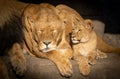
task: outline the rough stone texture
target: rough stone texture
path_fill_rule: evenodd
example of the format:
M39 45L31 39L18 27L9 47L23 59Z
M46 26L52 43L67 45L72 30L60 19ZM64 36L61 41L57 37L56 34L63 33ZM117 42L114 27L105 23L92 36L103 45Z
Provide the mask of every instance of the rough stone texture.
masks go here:
M49 60L37 58L35 57L26 56L27 60L27 68L28 68L26 73L25 74L23 78L22 76L21 79L120 79L119 75L120 73L120 64L119 59L120 61L120 56L116 54L108 54L108 58L104 59L97 60L97 63L91 67L91 71L89 75L87 76L82 76L79 71L77 64L72 60L71 60L73 67L73 73L72 77L68 78L65 78L60 75L58 71L56 66ZM20 77L18 77L16 78L11 69L9 70L11 77L11 79L19 79Z
M103 36L103 38L107 43L111 45L120 47L120 34L111 34L105 33Z
M102 59L97 61L96 65L93 65L91 69L91 73L89 75L85 77L80 74L79 70L77 65L73 60L71 61L73 65L73 76L70 78L67 79L119 79L120 70L119 66L120 68L120 62L117 60L120 60L120 56L113 54L108 54L108 58L106 59ZM65 79L67 78L63 78L59 73L56 67L51 61L43 59L36 58L28 56L26 57L28 61L28 63L27 61L28 67L27 65L28 69L26 73L24 78L21 79Z
M97 20L92 20L93 22L94 29L97 34L102 37L103 37L104 33L105 24L101 21Z
M120 76L120 64L119 59L120 61L120 55L116 54L112 53L114 54L108 54L108 58L104 59L101 59L97 60L97 63L91 67L91 71L89 75L87 76L82 76L79 71L78 66L74 60L71 60L73 67L73 73L72 77L68 78L65 78L60 75L57 68L54 63L49 60L45 59L44 59L33 57L26 55L27 63L27 70L23 77L16 76L12 69L12 68L9 62L6 62L7 66L8 66L9 74L11 78L12 79L120 79L119 74ZM120 35L106 34L101 33L104 32L101 30L95 31L101 34L100 35L104 34L103 35L103 39L109 44L110 44L114 46L120 46ZM103 24L96 25L98 28L98 25L101 29L100 25L104 25L105 24ZM103 28L102 28L103 30L105 29ZM5 60L7 60L6 58Z

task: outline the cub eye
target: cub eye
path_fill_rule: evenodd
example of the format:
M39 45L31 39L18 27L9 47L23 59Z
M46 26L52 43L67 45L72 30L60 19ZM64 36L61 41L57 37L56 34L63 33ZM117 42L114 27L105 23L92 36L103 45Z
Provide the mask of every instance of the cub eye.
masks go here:
M64 22L65 25L66 23L66 21L62 21Z
M74 29L73 29L71 30L76 30Z
M78 31L82 31L80 28Z

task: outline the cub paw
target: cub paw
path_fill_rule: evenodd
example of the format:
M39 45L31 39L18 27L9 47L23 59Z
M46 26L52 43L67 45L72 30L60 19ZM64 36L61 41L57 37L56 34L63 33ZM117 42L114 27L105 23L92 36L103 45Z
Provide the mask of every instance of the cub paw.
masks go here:
M99 50L97 50L97 54L96 59L100 59L107 58L107 54L103 52L102 52Z
M23 74L26 70L26 61L25 57L23 53L23 51L20 45L21 44L16 43L14 44L13 45L9 52L8 53L10 57L10 60L14 70L15 70L16 74L20 75L24 75Z
M65 59L67 60L63 60L56 63L58 64L56 64L59 70L61 75L65 77L71 77L73 72L72 67L72 65L68 59Z
M85 57L81 57L83 58L80 58L77 62L79 66L80 73L85 76L89 74L90 72L90 66L87 58Z
M87 76L90 72L90 65L86 63L87 64L83 64L79 65L80 73L85 76Z
M96 60L93 58L92 57L88 57L88 63L92 65L96 64Z

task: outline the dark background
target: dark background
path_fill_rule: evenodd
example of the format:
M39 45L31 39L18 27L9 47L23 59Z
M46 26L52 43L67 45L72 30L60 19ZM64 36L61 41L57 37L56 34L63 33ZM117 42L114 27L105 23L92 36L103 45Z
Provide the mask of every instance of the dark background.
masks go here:
M33 0L18 0L20 1L28 3L33 3L37 4L42 3L49 3L54 5L61 4L65 4L76 10L81 14L83 18L88 18L96 20L99 20L105 23L105 32L108 33L116 34L120 34L120 21L119 23L120 15L120 11L119 13L120 8L120 4L119 0L39 0L41 1Z

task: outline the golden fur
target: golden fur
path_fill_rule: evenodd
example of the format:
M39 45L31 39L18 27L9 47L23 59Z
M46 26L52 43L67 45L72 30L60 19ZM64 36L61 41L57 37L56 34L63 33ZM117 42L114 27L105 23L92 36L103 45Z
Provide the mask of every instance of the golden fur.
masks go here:
M21 18L19 18L21 15L22 11L27 4L20 2L19 2L15 0L0 0L0 45L1 43L0 50L0 55L5 55L6 52L10 57L10 60L14 70L15 70L17 74L21 74L20 75L24 73L26 69L26 62L25 58L23 54L23 51L22 47L21 42L18 41L19 40L19 37L19 36L17 37L17 38L18 40L17 40L16 39L16 35L18 35L20 34L17 33L20 32L21 32L22 27L19 31L18 27L19 28L22 26L19 26L19 19ZM1 62L0 65L0 69L1 73L0 74L0 78L5 79L9 79L6 68L4 64L4 61L3 63L1 59L2 64ZM22 38L20 37L20 41ZM22 34L20 35L21 36L22 36ZM16 24L17 22L18 24ZM16 28L16 32L15 30Z
M34 55L38 57L41 57L49 59L53 61L56 65L59 70L61 75L67 77L71 76L72 74L72 66L69 59L72 57L72 50L70 44L69 46L69 42L66 37L67 33L66 35L65 25L64 23L59 16L59 10L55 8L55 7L51 5L46 3L41 3L43 4L38 4L36 5L32 4L27 7L24 11L22 19L24 26L25 27L23 31L24 31L25 37L24 48L26 48L27 52L29 52L30 55Z
M108 45L97 35L96 34L94 30L93 31L93 27L94 29L92 21L89 19L84 20L76 11L69 7L64 5L59 5L57 8L61 10L61 14L62 14L61 18L67 23L73 23L68 27L72 28L71 33L71 37L72 45L74 53L73 52L74 58L74 60L76 60L79 66L80 72L84 75L88 75L90 71L90 64L95 64L95 60L96 56L98 58L106 58L107 56L104 52L108 53L115 52L120 53L120 48L116 48ZM66 16L63 16L64 15Z

